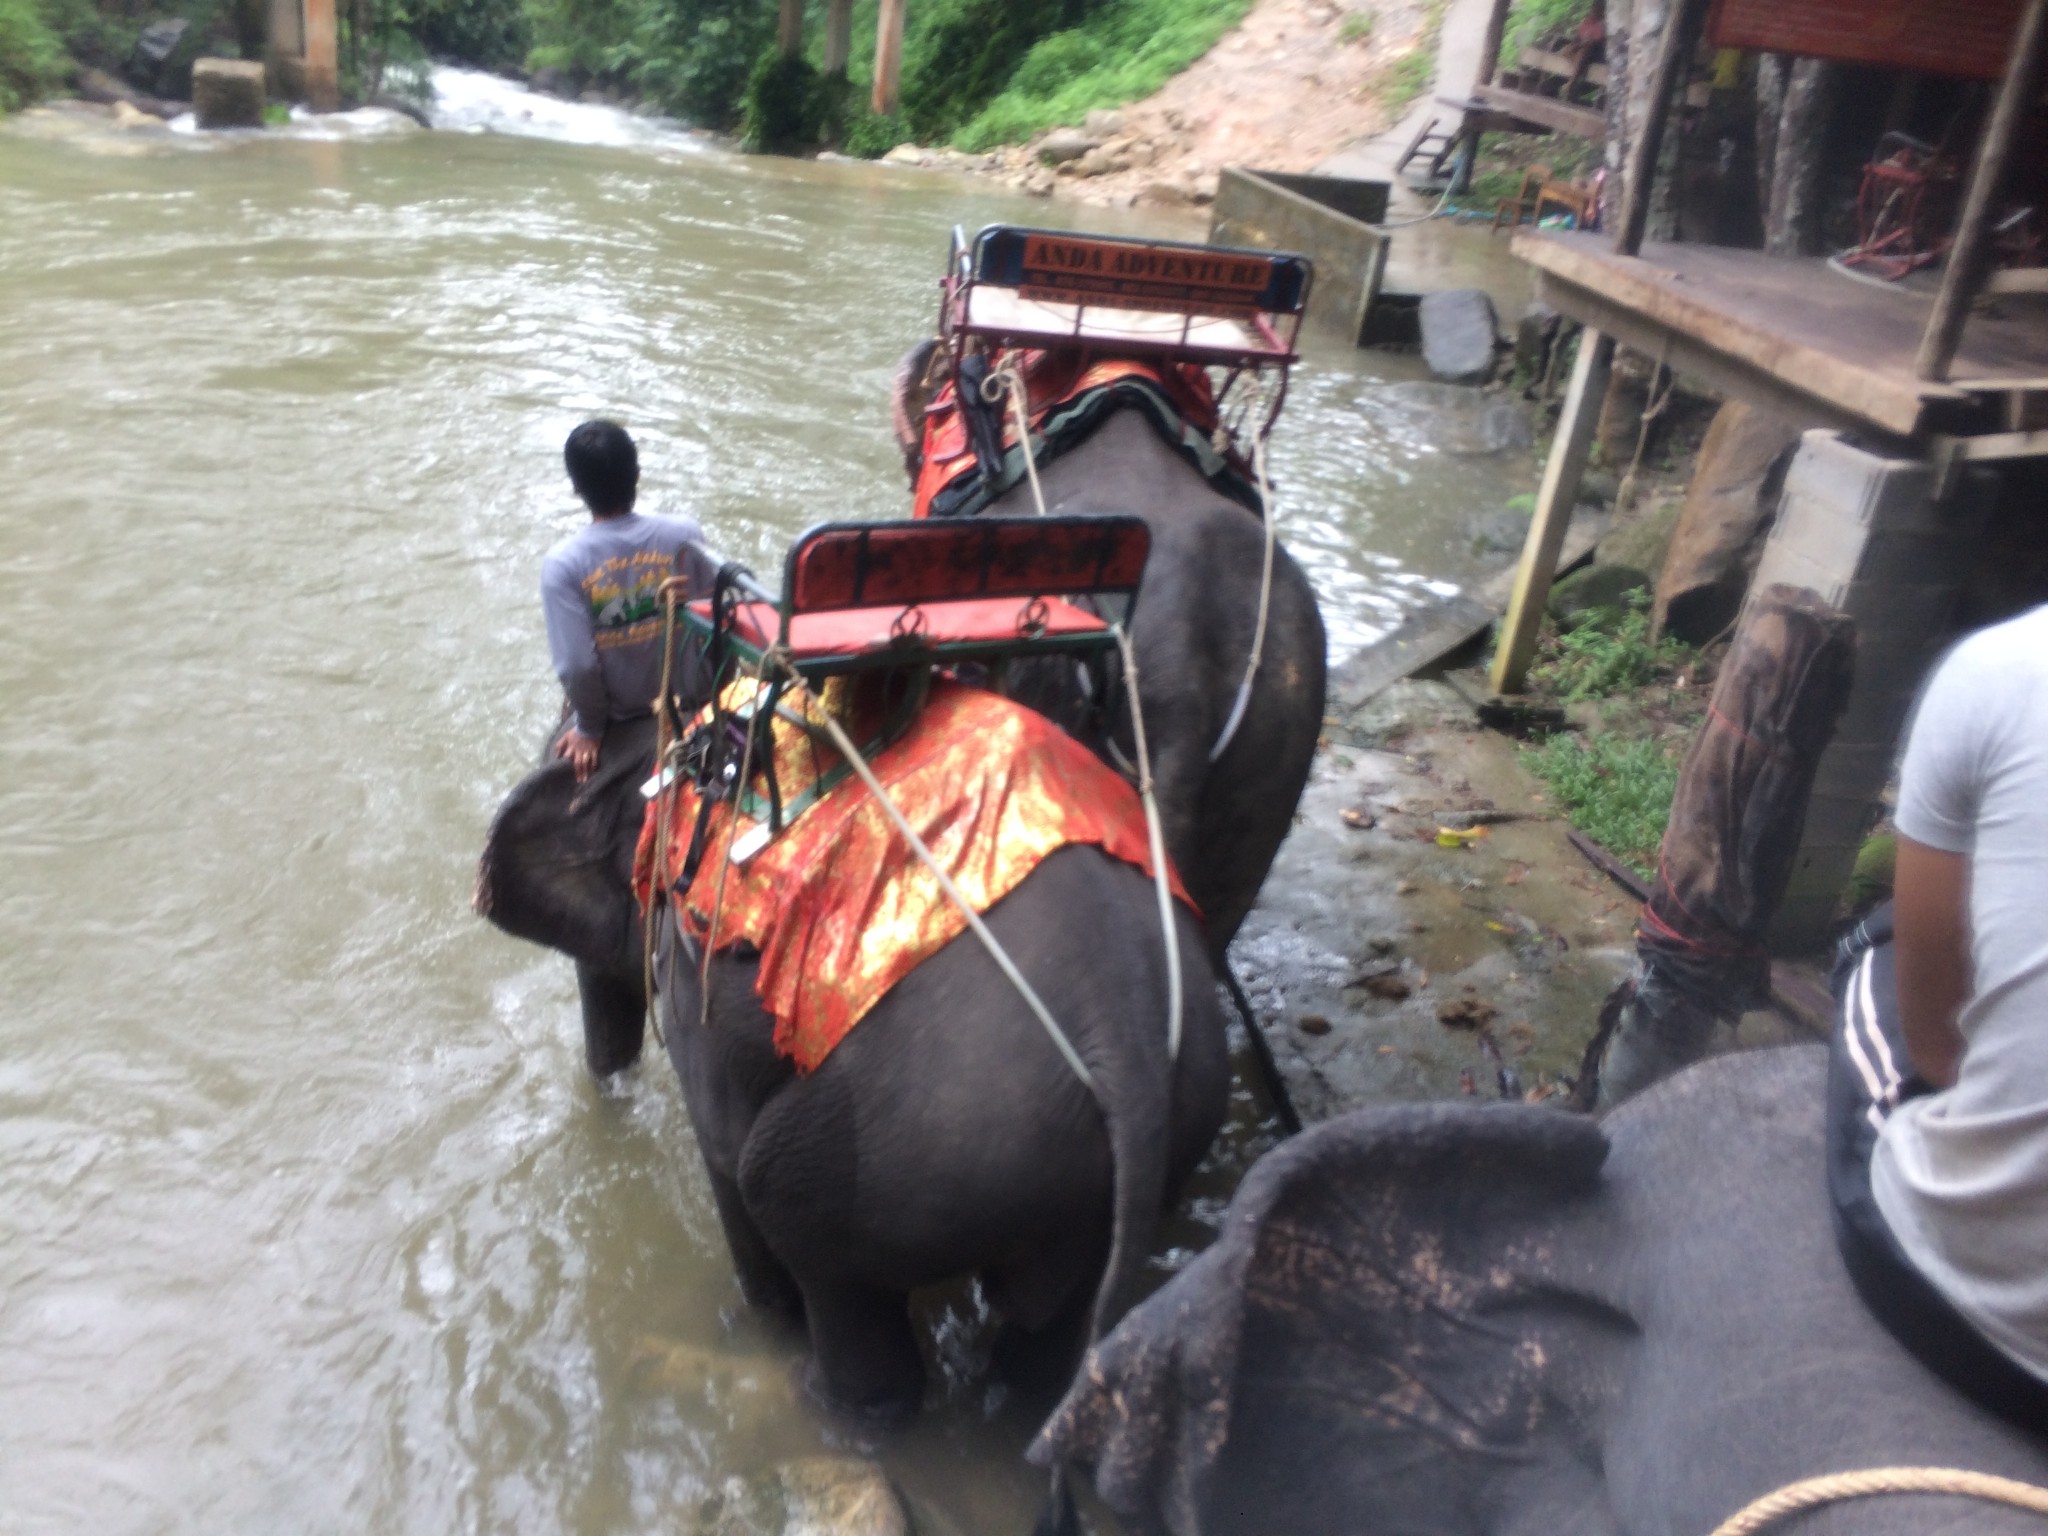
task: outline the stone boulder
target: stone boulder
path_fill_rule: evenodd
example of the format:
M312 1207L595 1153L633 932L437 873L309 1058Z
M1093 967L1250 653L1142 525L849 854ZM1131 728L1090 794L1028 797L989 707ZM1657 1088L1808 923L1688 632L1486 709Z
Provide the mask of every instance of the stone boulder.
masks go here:
M732 1478L699 1506L692 1529L706 1536L910 1536L909 1518L888 1479L873 1462L849 1456L815 1456L781 1463L769 1472L749 1479Z
M1628 611L1630 594L1651 589L1653 579L1642 569L1609 563L1597 563L1563 577L1553 586L1546 606L1549 614L1562 628L1594 621L1604 626L1617 620Z
M1657 583L1653 630L1698 645L1714 638L1735 619L1759 560L1799 436L1765 413L1732 400L1721 407L1707 433Z
M1496 315L1491 299L1482 289L1456 289L1426 294L1419 305L1423 356L1432 373L1448 383L1482 384L1491 379L1496 365L1497 333Z
M264 122L265 92L263 64L252 61L204 58L195 62L193 70L193 107L197 124L200 129L261 128Z
M1113 109L1095 109L1086 114L1084 121L1086 131L1107 138L1123 133L1127 124L1123 112Z
M1102 136L1081 129L1069 128L1055 128L1037 142L1033 149L1037 157L1043 164L1056 165L1078 160L1103 142Z
M1599 543L1598 554L1601 562L1626 566L1648 572L1661 572L1668 557L1681 507L1676 499L1661 498L1651 502L1639 513L1614 527Z

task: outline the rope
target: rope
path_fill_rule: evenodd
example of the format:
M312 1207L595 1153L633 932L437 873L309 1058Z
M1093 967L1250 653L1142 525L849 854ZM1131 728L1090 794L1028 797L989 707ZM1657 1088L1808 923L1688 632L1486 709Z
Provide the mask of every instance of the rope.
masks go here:
M1022 379L1014 364L1006 361L1000 368L985 377L980 387L983 399L990 404L995 404L1006 391L1015 420L1020 451L1023 457L1037 513L1040 517L1048 514L1035 461L1035 450L1031 441L1027 393Z
M672 576L663 582L658 592L663 605L662 660L658 693L655 702L657 721L657 750L655 755L657 872L668 847L674 801L673 784L667 778L679 753L680 737L674 732L672 681L676 613L679 599L686 596L686 579ZM666 898L665 882L657 877L650 881L649 901L643 915L643 997L649 1023L658 1043L667 1048L657 1005L654 952L658 910Z
M1927 1493L1947 1494L1978 1499L2048 1516L2048 1489L2002 1477L1961 1469L1913 1467L1890 1467L1827 1475L1797 1481L1754 1501L1714 1530L1713 1536L1752 1536L1791 1514L1830 1503L1877 1495Z
M1126 687L1129 693L1139 772L1138 787L1145 814L1166 957L1169 988L1168 1042L1170 1062L1176 1062L1182 1033L1184 1002L1177 929L1174 921L1161 821L1154 795L1140 699L1135 652L1127 632L1121 624L1114 627L1124 663Z
M1265 524L1265 542L1258 611L1248 664L1225 724L1209 754L1209 763L1216 763L1228 748L1240 728L1250 701L1251 690L1261 663L1268 622L1277 536L1276 518L1266 468L1267 435L1262 433L1253 439L1252 456Z
M1100 1092L1092 1073L1041 999L885 791L854 743L835 719L821 704L820 715L834 746L868 788L896 828L934 877L1003 973L1030 1008L1072 1070L1100 1101ZM795 687L816 701L807 683L778 649L763 654L764 670L772 658Z

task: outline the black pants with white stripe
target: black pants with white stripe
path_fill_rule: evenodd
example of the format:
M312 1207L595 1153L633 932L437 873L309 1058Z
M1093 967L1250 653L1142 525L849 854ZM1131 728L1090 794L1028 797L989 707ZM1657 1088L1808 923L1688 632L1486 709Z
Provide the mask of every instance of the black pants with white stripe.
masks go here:
M1900 1026L1892 947L1892 913L1889 904L1877 910L1844 940L1832 980L1839 1013L1830 1058L1827 1115L1827 1171L1839 1247L1855 1287L1870 1310L1908 1351L1952 1386L1990 1410L2029 1428L2048 1424L2048 1387L1985 1340L1910 1263L1873 1200L1870 1175L1871 1156L1887 1116L1900 1104L1932 1089L1913 1073Z

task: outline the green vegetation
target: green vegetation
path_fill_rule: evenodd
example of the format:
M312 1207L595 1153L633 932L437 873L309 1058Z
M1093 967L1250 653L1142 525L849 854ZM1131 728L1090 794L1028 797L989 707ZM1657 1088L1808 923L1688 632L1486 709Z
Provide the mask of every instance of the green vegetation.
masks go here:
M1593 0L1515 0L1503 38L1499 60L1504 67L1515 68L1524 48L1536 45L1553 35L1575 27L1590 14Z
M1429 87L1434 77L1435 62L1447 0L1425 0L1424 26L1413 48L1378 71L1360 87L1360 95L1376 95L1388 111L1398 115Z
M1376 13L1369 9L1348 12L1339 26L1338 37L1340 42L1349 43L1368 41L1372 35L1376 24Z
M54 88L63 78L65 63L63 46L35 0L0 0L0 112L15 110Z
M1652 868L1675 792L1680 758L1701 713L1701 692L1676 679L1695 661L1695 653L1675 640L1651 641L1648 595L1639 590L1629 593L1625 611L1598 609L1561 631L1546 632L1539 644L1538 661L1529 672L1530 691L1567 703L1603 700L1601 729L1583 736L1563 731L1524 751L1524 764L1547 783L1570 821L1622 860L1647 873Z
M1607 608L1593 611L1550 639L1542 660L1531 669L1530 681L1539 688L1568 702L1606 698L1671 674L1690 657L1689 647L1668 637L1652 642L1649 595L1639 588L1628 594L1626 610L1618 614Z
M1652 872L1679 777L1677 748L1655 739L1605 734L1585 738L1561 732L1522 753L1525 766L1546 782L1572 823L1617 857L1645 874Z
M1000 93L951 136L956 147L972 151L1020 141L1054 125L1080 123L1089 110L1118 106L1150 95L1208 51L1245 14L1251 0L1106 0L1081 24L1046 36L1030 50Z

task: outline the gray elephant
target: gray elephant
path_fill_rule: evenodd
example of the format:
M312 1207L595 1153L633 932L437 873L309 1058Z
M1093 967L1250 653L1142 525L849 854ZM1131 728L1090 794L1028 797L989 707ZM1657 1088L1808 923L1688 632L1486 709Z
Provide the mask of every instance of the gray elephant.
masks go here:
M1031 982L1095 1078L1092 1091L1065 1062L1039 1021L972 935L963 933L895 985L811 1074L802 1077L772 1046L773 1023L754 991L758 954L722 949L709 962L709 1010L671 915L663 920L658 1009L744 1293L752 1305L804 1322L812 1349L803 1380L812 1397L832 1409L890 1421L916 1411L925 1379L906 1304L913 1289L972 1273L1009 1327L1000 1363L1067 1379L1084 1343L1129 1305L1162 1204L1204 1154L1225 1116L1229 1071L1223 1019L1195 920L1176 905L1185 1007L1178 1060L1168 1060L1165 950L1152 880L1091 845L1054 851L985 915L989 929Z
M836 1409L885 1420L909 1415L923 1396L923 1371L906 1307L911 1289L975 1273L1009 1325L1003 1363L1063 1382L1083 1344L1128 1305L1160 1207L1205 1153L1226 1113L1229 1073L1224 1025L1198 922L1175 904L1185 1012L1178 1060L1168 1062L1166 952L1151 878L1090 845L1055 851L986 914L987 925L1037 989L1091 1071L1096 1088L1086 1088L978 942L964 933L893 987L812 1074L802 1077L778 1051L754 985L759 956L743 948L713 955L708 1011L667 909L656 948L659 1014L745 1296L757 1307L805 1324L813 1347L805 1381L814 1398ZM643 1036L640 918L629 877L654 741L651 721L608 734L596 776L579 793L567 762L548 761L513 790L492 825L480 871L477 908L505 930L576 959L588 1064L599 1076L632 1062Z
M1539 1106L1415 1105L1364 1111L1318 1127L1264 1158L1238 1192L1221 1239L1102 1342L1033 1452L1083 1470L1134 1531L1178 1533L1572 1533L1576 1536L1704 1536L1753 1500L1809 1476L1888 1466L1958 1467L2048 1485L2048 1441L1989 1415L1936 1379L1866 1314L1836 1253L1823 1174L1823 1049L1801 1047L1709 1060L1657 1086L1598 1123ZM1946 1495L1908 1494L1839 1502L1775 1525L1789 1533L2039 1532L2040 1516Z
M1262 662L1241 720L1221 758L1209 760L1232 715L1258 621L1265 535L1261 519L1221 491L1167 443L1142 408L1113 410L1085 440L1039 466L1046 512L1053 514L1132 514L1148 524L1152 543L1132 629L1144 716L1167 848L1203 916L1210 951L1219 961L1250 907L1288 829L1311 766L1323 721L1326 639L1313 588L1284 548L1277 549ZM922 447L923 383L934 343L926 342L907 356L897 373L892 412L895 433L914 478ZM1024 686L1017 694L1088 738L1083 722L1063 715L1064 694ZM1025 516L1038 510L1028 483L1020 483L984 510ZM1127 761L1134 747L1128 724L1120 721L1115 737Z

